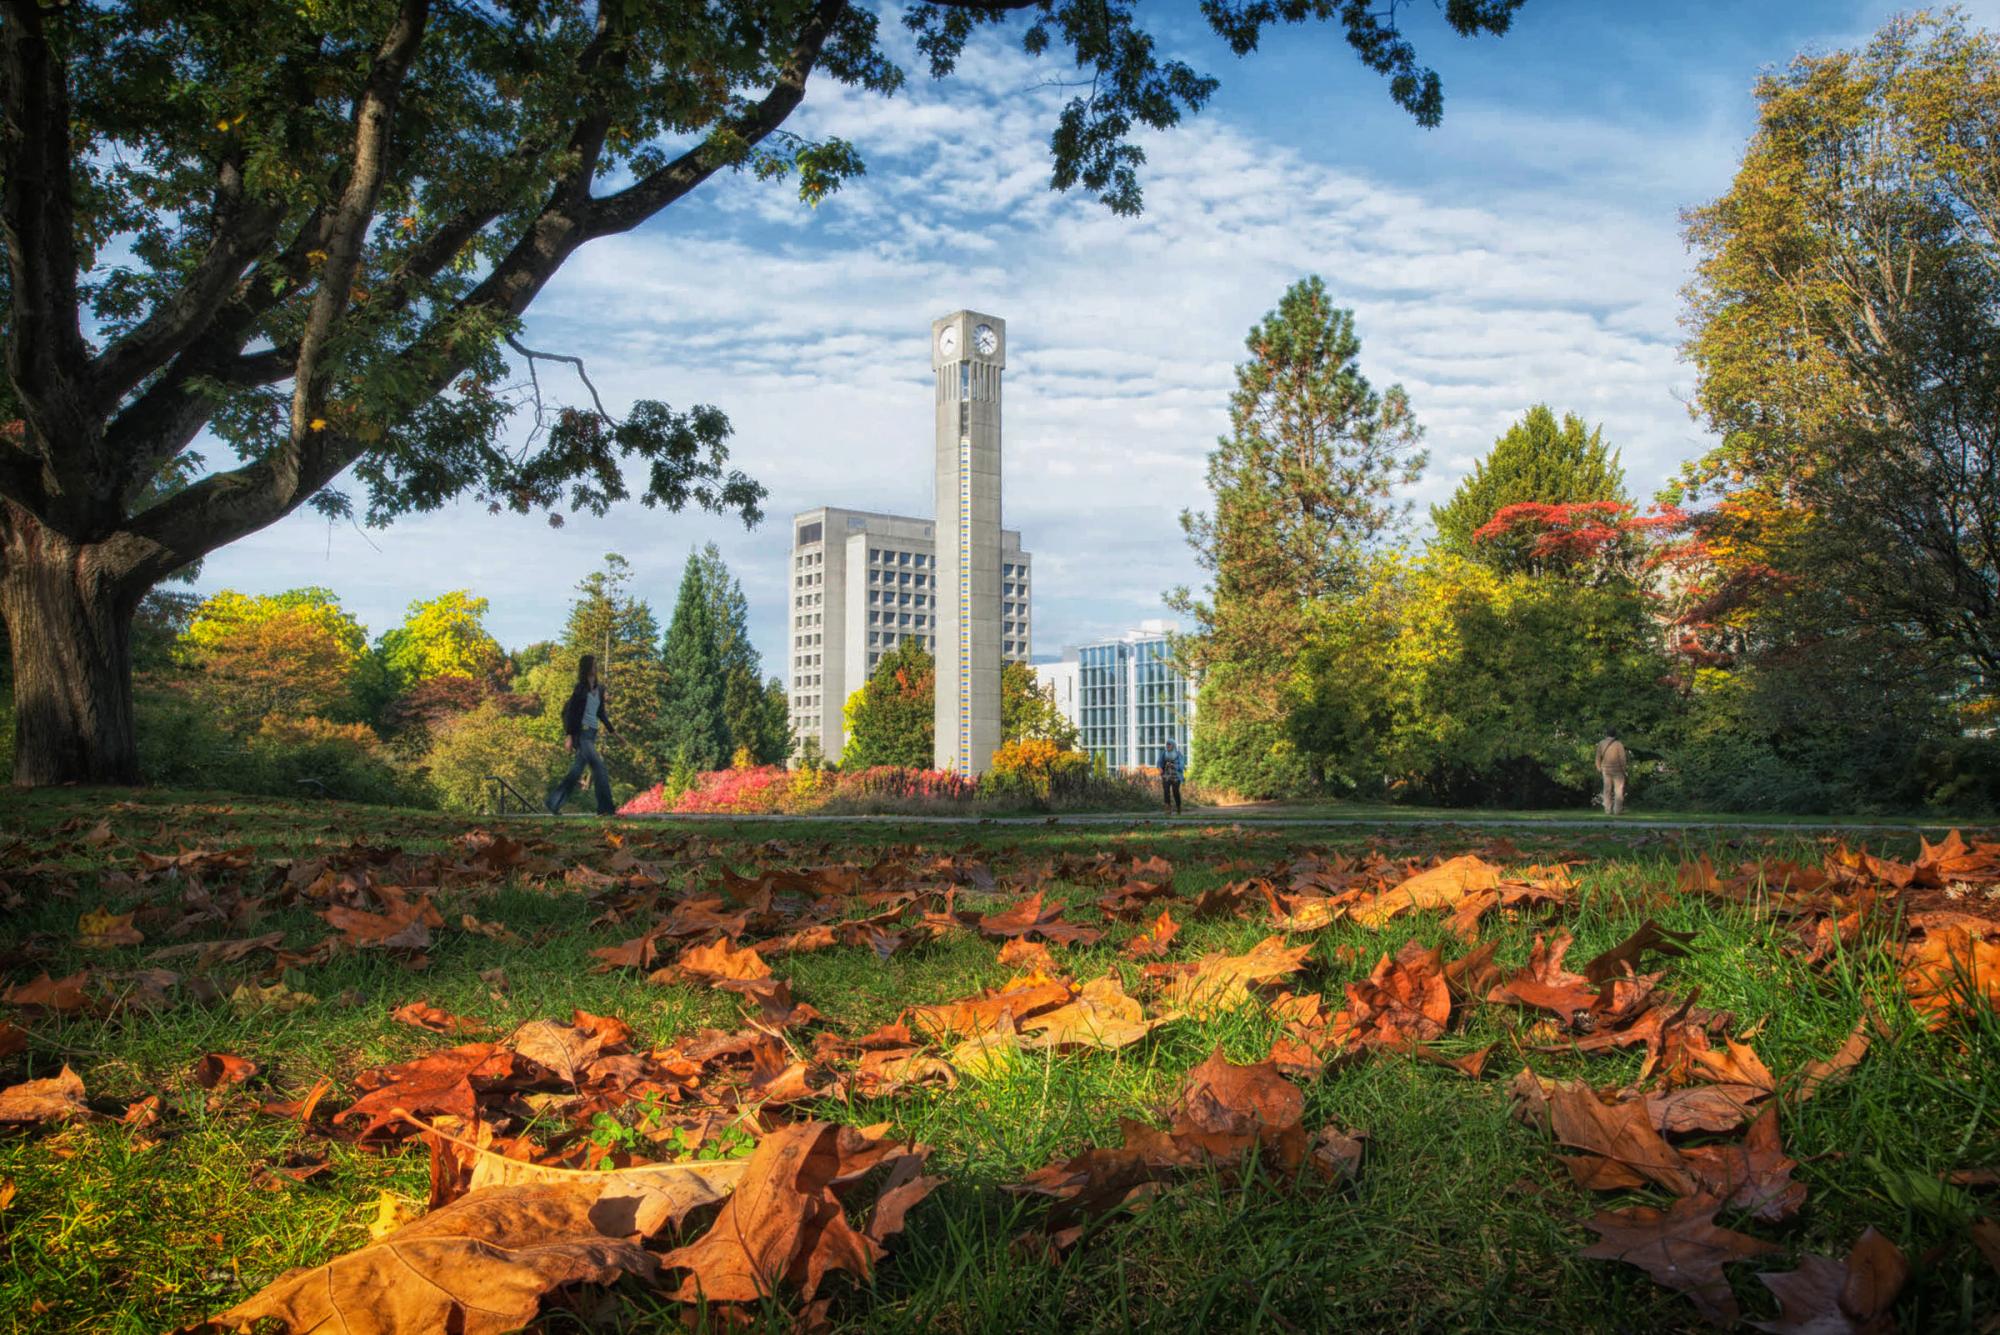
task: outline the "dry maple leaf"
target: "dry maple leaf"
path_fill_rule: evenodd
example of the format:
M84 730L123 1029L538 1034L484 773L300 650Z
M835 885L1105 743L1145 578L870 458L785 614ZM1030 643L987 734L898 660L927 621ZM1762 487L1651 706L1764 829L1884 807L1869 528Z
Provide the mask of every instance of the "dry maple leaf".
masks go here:
M654 1257L634 1243L602 1233L591 1220L597 1197L593 1188L566 1184L536 1184L483 1190L423 1216L371 1245L314 1268L291 1271L248 1300L213 1318L182 1329L188 1335L244 1330L265 1319L281 1320L290 1331L339 1330L345 1335L401 1335L406 1332L451 1330L466 1335L501 1335L533 1322L545 1294L572 1283L609 1283L626 1274L649 1278L658 1270Z
M724 937L704 946L688 947L681 952L672 968L655 972L651 977L655 981L673 981L679 978L693 978L710 980L759 978L771 976L769 967L754 948L735 948Z
M1865 1055L1871 1043L1871 1032L1879 1023L1873 1015L1864 1013L1837 1051L1827 1059L1810 1062L1800 1070L1797 1088L1793 1096L1795 1101L1802 1102L1812 1097L1824 1087L1844 1081Z
M488 1188L546 1185L581 1192L593 1201L589 1215L594 1228L610 1236L651 1238L670 1225L677 1229L689 1212L724 1199L743 1177L746 1166L744 1159L644 1165L601 1171L573 1169L503 1155L488 1147L493 1131L482 1122L472 1128L473 1139L451 1135L431 1125L423 1137L432 1154L433 1206Z
M1592 983L1602 983L1617 977L1627 968L1637 973L1647 951L1667 956L1684 957L1696 933L1674 931L1663 927L1649 917L1624 941L1593 958L1584 966L1583 977Z
M1349 1132L1330 1122L1320 1130L1313 1139L1310 1162L1315 1171L1328 1181L1350 1181L1358 1177L1363 1157L1366 1132Z
M1751 1086L1768 1092L1775 1089L1776 1081L1753 1048L1734 1039L1727 1039L1725 1050L1719 1052L1707 1047L1705 1037L1700 1037L1700 1030L1690 1032L1689 1038L1699 1040L1689 1047L1688 1055L1695 1069L1704 1077L1718 1083Z
M1625 1262L1646 1271L1659 1285L1687 1294L1704 1317L1721 1328L1735 1324L1740 1312L1723 1270L1725 1264L1782 1251L1777 1245L1717 1226L1713 1221L1718 1205L1711 1199L1697 1197L1677 1201L1666 1211L1643 1206L1601 1212L1585 1222L1601 1239L1578 1252L1581 1257Z
M364 1138L380 1128L400 1120L399 1113L427 1114L448 1113L471 1121L475 1115L478 1093L515 1078L517 1057L506 1047L489 1043L474 1043L451 1048L390 1067L362 1073L357 1079L365 1095L333 1117L336 1124L361 1115L369 1118L360 1135Z
M1161 993L1165 1005L1196 1018L1208 1018L1237 1009L1251 1000L1251 987L1272 984L1298 971L1313 948L1311 942L1288 948L1282 936L1266 937L1245 954L1211 953L1189 964L1167 967L1169 980Z
M1028 1017L1068 1003L1073 994L1068 983L1036 974L1012 981L998 991L988 991L954 1001L911 1008L905 1020L912 1029L938 1040L954 1034L974 1036L993 1030L1007 1016L1015 1026Z
M284 931L275 931L258 936L234 940L184 943L153 950L144 957L150 962L157 963L186 957L188 970L196 972L212 969L222 964L234 963L261 949L278 950L283 947Z
M1033 934L1051 942L1087 945L1100 939L1102 931L1062 921L1064 906L1058 904L1044 905L1044 893L1039 891L1000 913L982 916L977 925L980 932L992 937L1019 937Z
M1037 1197L1052 1202L1047 1222L1055 1229L1051 1239L1057 1247L1066 1246L1080 1236L1081 1222L1121 1208L1136 1207L1158 1192L1160 1183L1199 1163L1199 1157L1150 1126L1127 1119L1120 1119L1123 1144L1092 1149L1034 1171L1021 1181L1003 1188L1012 1195Z
M838 1181L851 1179L895 1154L895 1148L830 1124L808 1122L779 1127L760 1142L747 1163L742 1179L702 1237L661 1257L662 1267L691 1271L672 1296L683 1301L754 1303L789 1284L809 1301L828 1272L844 1269L864 1279L884 1252L879 1242L849 1225L841 1202L832 1189Z
M1188 1073L1170 1115L1170 1134L1222 1163L1236 1162L1254 1146L1264 1147L1287 1170L1297 1169L1305 1156L1306 1138L1301 1124L1305 1097L1270 1061L1241 1066L1228 1061L1219 1044L1208 1059Z
M963 1040L950 1049L947 1056L950 1065L960 1072L975 1079L987 1079L1001 1074L1010 1068L1021 1052L1018 1034L1011 1013L1002 1013L993 1027Z
M1776 1106L1767 1107L1751 1125L1743 1142L1693 1146L1681 1151L1684 1164L1700 1179L1703 1193L1720 1202L1724 1208L1743 1211L1764 1222L1783 1223L1796 1216L1805 1201L1806 1187L1789 1179L1798 1163L1784 1154L1780 1141Z
M1903 979L1911 1004L1931 1029L1942 1028L1955 1011L1969 1010L1975 1005L2000 1008L2000 940L1982 939L1961 926L1928 935L1905 949Z
M1755 1111L1754 1104L1771 1092L1766 1088L1741 1083L1696 1086L1650 1093L1645 1096L1647 1113L1655 1127L1664 1134L1680 1134L1699 1131L1717 1133L1731 1131L1750 1120Z
M615 968L650 969L658 953L656 943L663 933L658 927L642 935L611 946L592 949L589 954L601 962L592 966L592 972L603 973Z
M0 1090L0 1125L32 1125L90 1114L84 1103L84 1083L66 1064L56 1077L27 1081Z
M210 1053L201 1058L194 1068L191 1078L198 1087L208 1090L243 1083L256 1074L259 1068L256 1063L230 1054Z
M869 1097L888 1097L910 1088L929 1086L956 1087L959 1074L949 1063L912 1047L897 1049L875 1049L864 1052L856 1068L854 1084L856 1092Z
M566 1025L547 1020L530 1021L517 1028L506 1043L516 1054L529 1060L558 1079L572 1085L581 1083L587 1068L602 1054L623 1045L630 1037L630 1029L620 1021L607 1020L578 1011L575 1015L576 1024Z
M1527 966L1511 975L1487 994L1487 1001L1498 1004L1513 1002L1554 1013L1567 1023L1579 1012L1589 1012L1598 1000L1598 992L1584 976L1568 972L1562 966L1562 960L1574 938L1564 930L1550 940L1537 932Z
M84 949L109 949L142 944L145 936L133 926L134 913L113 914L103 909L83 914L79 919L77 944Z
M486 1027L482 1022L454 1015L420 1000L407 1003L391 1012L390 1019L432 1032L443 1034L455 1034L476 1032Z
M1413 940L1406 943L1393 960L1385 953L1366 980L1344 985L1347 1004L1329 1023L1328 1038L1335 1045L1347 1046L1404 1048L1442 1035L1449 1019L1451 1002L1438 951Z
M1559 1143L1609 1160L1684 1197L1695 1193L1699 1185L1677 1151L1665 1141L1655 1127L1644 1100L1634 1099L1607 1105L1596 1092L1580 1082L1559 1082L1545 1089L1547 1114L1553 1135Z
M1007 941L998 952L998 961L1002 966L1023 971L1041 971L1052 975L1060 971L1060 966L1044 943L1021 937L1016 937Z
M1910 1267L1901 1250L1872 1227L1865 1230L1842 1262L1813 1255L1802 1256L1797 1271L1759 1274L1758 1278L1778 1299L1781 1310L1777 1320L1750 1322L1751 1327L1781 1335L1887 1335L1898 1328L1888 1313L1909 1278Z
M29 1044L29 1037L27 1031L10 1022L0 1021L0 1059L11 1057L25 1050Z
M389 901L383 914L339 906L320 911L318 915L343 934L343 942L350 947L404 950L424 950L432 944L430 928L443 926L443 921L426 894L413 903L397 897Z
M1372 897L1349 906L1347 913L1350 919L1364 926L1378 928L1403 911L1456 906L1467 894L1495 889L1501 882L1500 870L1475 855L1467 854L1455 857L1408 878Z
M32 982L10 986L0 998L10 1005L66 1013L86 1010L90 1003L83 986L92 975L88 969L62 979L53 979L45 972Z
M1072 1048L1118 1049L1134 1044L1165 1020L1146 1018L1141 1004L1126 993L1117 974L1108 974L1085 985L1077 997L1064 1005L1015 1021L1023 1036L1018 1044L1023 1048Z
M1122 952L1127 957L1133 959L1153 959L1164 958L1174 937L1178 934L1179 926L1172 917L1169 909L1163 908L1149 930L1129 940Z
M231 1006L240 1011L273 1010L281 1012L288 1012L317 1004L318 998L312 994L292 989L281 980L264 987L241 982L229 995L228 1000Z
M1920 852L1914 866L1917 879L1929 885L1942 886L1957 881L1990 881L2000 877L2000 842L1981 841L1969 844L1955 828L1939 845L1931 845L1920 835Z

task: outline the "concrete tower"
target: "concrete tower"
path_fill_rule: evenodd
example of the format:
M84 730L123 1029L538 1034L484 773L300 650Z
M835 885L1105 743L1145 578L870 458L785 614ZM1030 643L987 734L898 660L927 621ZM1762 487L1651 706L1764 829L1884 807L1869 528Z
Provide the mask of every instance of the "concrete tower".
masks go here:
M933 322L936 431L935 475L936 613L935 768L969 776L984 773L1001 741L1001 386L1005 357L1005 323L996 317L962 310Z

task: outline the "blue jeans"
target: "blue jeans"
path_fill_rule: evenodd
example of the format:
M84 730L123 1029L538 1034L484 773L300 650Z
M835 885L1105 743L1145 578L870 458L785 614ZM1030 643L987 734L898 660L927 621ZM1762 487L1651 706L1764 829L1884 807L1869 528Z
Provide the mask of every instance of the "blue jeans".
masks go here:
M549 794L546 805L552 814L559 814L563 806L578 787L586 766L590 769L598 815L616 814L611 795L611 780L605 763L596 748L596 731L585 731L576 738L575 759L565 778Z

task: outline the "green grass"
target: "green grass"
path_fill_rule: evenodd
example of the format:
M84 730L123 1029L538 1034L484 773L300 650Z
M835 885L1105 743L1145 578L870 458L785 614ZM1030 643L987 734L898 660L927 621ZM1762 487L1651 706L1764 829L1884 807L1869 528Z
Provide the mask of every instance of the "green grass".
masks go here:
M1558 1057L1527 1051L1529 1016L1478 1005L1440 1046L1453 1053L1497 1041L1485 1079L1379 1054L1308 1086L1306 1127L1333 1121L1369 1134L1359 1181L1339 1189L1264 1175L1189 1180L1137 1215L1110 1218L1056 1262L1014 1245L1040 1214L999 1189L1051 1160L1115 1138L1120 1116L1155 1117L1217 1043L1235 1060L1261 1059L1275 1030L1261 1010L1168 1025L1124 1052L1043 1056L955 1089L815 1106L815 1115L861 1125L881 1121L931 1145L947 1185L918 1209L869 1288L835 1285L834 1324L852 1330L1699 1330L1692 1306L1630 1268L1574 1258L1591 1211L1657 1197L1588 1197L1571 1184L1546 1136L1511 1117L1507 1083L1522 1066L1611 1087L1636 1075L1638 1056ZM622 1017L655 1046L707 1024L734 1027L738 1010L726 994L588 971L590 950L637 934L634 924L592 925L602 908L556 875L543 885L510 880L445 891L437 901L448 923L421 973L377 952L350 953L284 976L319 1004L281 1015L186 997L167 1010L112 1019L32 1017L30 1050L0 1061L0 1085L75 1068L104 1119L0 1137L0 1175L17 1189L0 1220L0 1329L142 1331L170 1328L227 1306L290 1266L314 1264L362 1244L383 1192L421 1202L428 1182L423 1148L365 1152L254 1110L259 1099L297 1098L323 1074L350 1097L356 1073L452 1042L388 1020L389 1010L416 997L507 1030L579 1008ZM1895 1315L1905 1330L1973 1332L2000 1303L2000 1280L1966 1240L1970 1215L2000 1213L1992 1196L1938 1187L1940 1173L2000 1166L2000 1024L1991 1016L1932 1034L1913 1024L1890 956L1873 949L1812 970L1791 951L1787 925L1672 891L1677 863L1706 851L1720 867L1763 854L1817 859L1823 844L1804 832L1522 830L1503 830L1524 862L1582 857L1580 895L1560 916L1584 960L1652 916L1697 936L1691 957L1665 962L1669 987L1731 1012L1779 1077L1834 1051L1870 1000L1893 1026L1850 1080L1783 1114L1784 1140L1810 1193L1800 1219L1780 1228L1723 1218L1797 1253L1842 1254L1864 1226L1875 1225L1910 1254L1916 1273ZM350 844L441 850L470 827L430 813L186 794L68 792L14 795L0 808L1 960L7 982L82 969L134 971L164 938L107 953L75 945L77 916L100 905L122 912L180 897L184 886L128 883L139 852L250 845L257 863L232 883L263 885L274 863ZM977 852L999 872L1106 849L1171 859L1182 897L1234 877L1218 864L1372 845L1395 857L1464 852L1483 843L1474 821L1452 827L1215 828L597 821L506 821L510 834L552 840L559 864L605 864L607 827L638 847L709 840L736 869L868 858L887 848ZM796 993L852 1034L1009 977L990 944L963 933L880 962L861 948L797 955L775 963ZM1408 938L1447 942L1438 914L1399 918L1379 934L1345 922L1317 934L1306 985L1330 996ZM232 1052L261 1064L254 1091L211 1098L189 1079L206 1052ZM1186 923L1173 957L1247 947L1271 931L1256 920ZM1120 925L1097 947L1056 952L1078 981L1115 968L1137 989ZM620 1330L671 1327L674 1307L635 1289L592 1317ZM252 927L195 931L194 941L282 929L297 950L328 934L307 910L280 909ZM1522 962L1539 920L1488 918L1504 966ZM292 1156L325 1154L332 1167L300 1184L259 1171ZM1763 1319L1776 1310L1746 1264L1731 1270L1746 1315ZM157 1125L131 1128L114 1120L124 1104L155 1093L166 1105ZM517 932L518 946L456 929L464 913ZM1087 923L1100 888L1054 885ZM713 864L704 842L675 871L690 886ZM270 957L212 972L224 995ZM118 837L100 850L76 841L104 816ZM1913 837L1876 835L1877 851L1908 854ZM498 996L480 974L498 967L511 985ZM579 1329L577 1315L554 1313L551 1329Z

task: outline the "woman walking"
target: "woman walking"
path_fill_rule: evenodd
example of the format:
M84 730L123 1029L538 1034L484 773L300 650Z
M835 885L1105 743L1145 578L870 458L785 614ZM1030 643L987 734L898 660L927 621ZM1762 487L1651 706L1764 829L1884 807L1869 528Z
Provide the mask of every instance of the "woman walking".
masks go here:
M551 814L560 814L562 807L578 786L586 766L590 769L598 815L615 815L608 770L596 747L600 725L613 736L619 735L609 716L606 693L597 675L595 655L585 654L579 660L575 686L563 710L563 722L567 747L575 753L575 759L564 779L548 796L546 806Z

